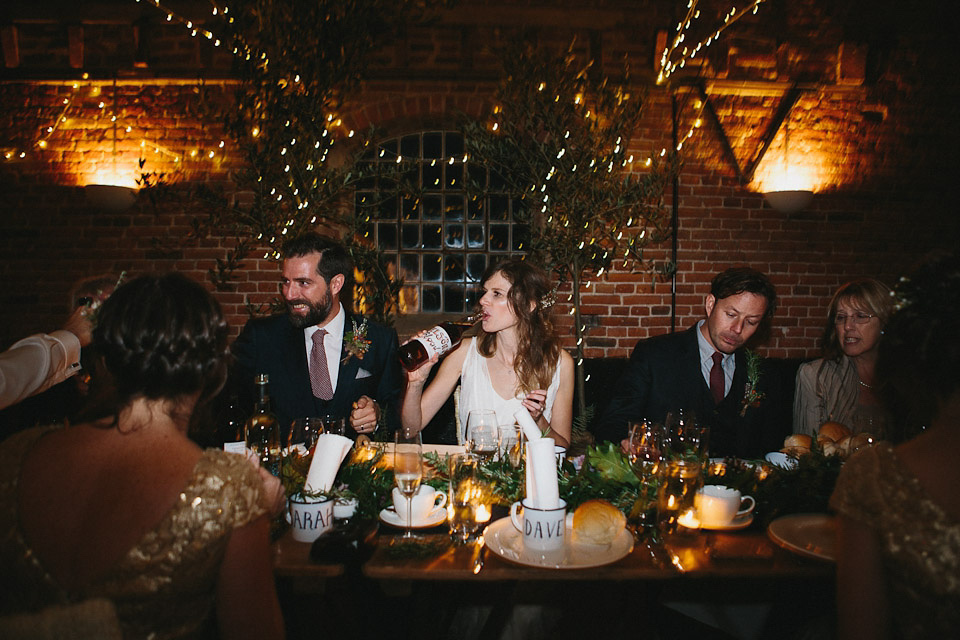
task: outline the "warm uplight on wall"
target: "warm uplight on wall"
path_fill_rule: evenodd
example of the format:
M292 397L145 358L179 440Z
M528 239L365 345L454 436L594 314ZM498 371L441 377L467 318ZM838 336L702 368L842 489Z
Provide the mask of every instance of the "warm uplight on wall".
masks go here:
M114 80L113 91L112 144L109 168L98 169L93 178L85 187L85 194L87 202L94 207L111 212L121 212L130 207L136 201L136 180L131 176L122 174L118 169L117 160L118 156L117 141L118 131L116 95L116 80Z
M814 191L819 181L815 172L808 163L817 159L804 155L802 164L791 162L789 145L790 141L789 123L785 120L782 152L781 157L759 167L755 175L754 184L772 208L786 215L790 215L803 209L810 204Z

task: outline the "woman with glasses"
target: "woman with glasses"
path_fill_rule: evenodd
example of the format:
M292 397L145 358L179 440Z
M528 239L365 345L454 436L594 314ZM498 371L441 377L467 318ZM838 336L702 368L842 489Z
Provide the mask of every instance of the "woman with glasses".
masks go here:
M839 288L831 300L822 342L822 358L800 365L796 381L793 432L815 436L824 422L839 422L853 433L864 431L880 436L886 419L885 411L880 407L875 385L874 368L883 329L892 311L891 291L885 284L873 279L860 279L846 283Z

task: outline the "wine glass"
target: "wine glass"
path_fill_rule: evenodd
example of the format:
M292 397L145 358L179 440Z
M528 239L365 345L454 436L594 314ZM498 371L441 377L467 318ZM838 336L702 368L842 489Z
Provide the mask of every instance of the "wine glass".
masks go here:
M661 460L663 451L663 430L660 425L646 419L631 423L630 430L628 456L635 473L641 480L647 481L657 474Z
M413 497L420 485L423 476L422 455L422 444L421 437L419 432L414 435L407 435L405 430L401 428L395 433L394 464L394 474L396 485L407 501L406 528L402 539L410 539L414 538L411 528L412 522L412 503Z
M289 453L297 445L302 445L306 450L306 454L312 454L319 435L324 432L324 426L321 418L315 417L305 417L295 419L292 423L287 438L286 446Z
M499 427L496 414L493 410L471 410L468 415L467 434L466 442L468 451L477 455L484 460L489 460L496 454L499 448Z

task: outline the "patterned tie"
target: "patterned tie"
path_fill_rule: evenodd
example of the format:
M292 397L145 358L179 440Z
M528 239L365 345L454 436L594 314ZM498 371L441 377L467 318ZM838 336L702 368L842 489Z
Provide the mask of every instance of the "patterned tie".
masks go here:
M724 397L724 388L725 386L724 373L722 365L723 354L719 352L715 352L712 357L713 363L710 374L710 388L715 404L719 405L722 401Z
M312 335L313 347L311 351L310 376L312 389L314 396L323 400L330 400L333 396L333 391L328 368L326 355L323 342L324 337L328 332L324 329L319 329Z

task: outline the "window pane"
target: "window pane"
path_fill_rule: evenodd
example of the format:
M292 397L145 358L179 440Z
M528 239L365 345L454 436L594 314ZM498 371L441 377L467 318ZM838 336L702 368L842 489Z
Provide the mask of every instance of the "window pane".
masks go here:
M419 134L403 136L400 147L401 154L405 159L409 158L416 159L420 158L420 138Z
M422 164L422 185L424 189L433 190L438 190L442 188L443 172L443 163L439 161Z
M404 223L402 226L402 243L401 247L405 249L410 248L414 249L419 248L420 244L420 236L419 238L420 225L413 223Z
M420 280L420 256L416 254L411 254L407 253L400 256L401 276L404 280Z
M464 293L462 287L452 286L446 286L444 289L444 298L443 311L447 313L464 313Z
M459 255L452 255L448 254L445 258L444 273L444 282L464 282L464 274L463 257Z
M469 220L483 220L485 198L482 196L472 196L468 198L467 205L467 216Z
M480 253L475 254L468 254L467 259L467 277L470 282L479 282L486 268L487 262L487 258L486 254Z
M479 188L484 189L487 187L487 172L484 167L473 164L468 164L468 169L467 167L468 174L471 184Z
M484 247L485 233L483 224L467 224L467 248L470 249L482 250Z
M441 312L441 290L439 286L431 285L425 285L422 287L421 308L422 312Z
M527 249L529 238L529 234L528 227L525 225L515 224L512 229L513 233L513 237L512 250L519 252L526 251Z
M443 216L442 203L442 197L438 195L429 195L422 198L422 215L424 220L441 220Z
M490 190L495 191L501 191L506 189L506 183L502 176L500 176L496 171L489 171L489 186Z
M463 224L459 223L449 223L444 225L444 247L450 249L462 249L464 242L464 231Z
M419 198L407 195L402 198L401 206L402 208L402 220L417 220L419 217Z
M429 282L439 282L442 278L442 256L439 254L424 254L422 267L423 271L423 280Z
M397 199L394 195L383 199L377 209L377 213L379 218L396 220L397 214Z
M444 216L447 221L460 221L464 219L464 197L461 195L448 195L444 197L445 206L445 211Z
M489 249L492 251L506 251L509 247L509 226L502 224L491 224L489 235Z
M488 213L490 220L509 220L509 212L508 208L509 200L506 195L498 194L490 195L488 199L489 203L489 209Z
M378 245L381 250L398 250L397 226L395 222L390 223L379 223L377 226L377 241Z
M442 243L442 225L438 224L425 224L423 227L423 249L431 249L440 250Z
M445 162L446 179L445 188L450 190L463 188L463 165L459 163L450 164Z
M469 285L465 291L464 303L465 305L465 311L472 311L479 306L480 293L478 285Z

